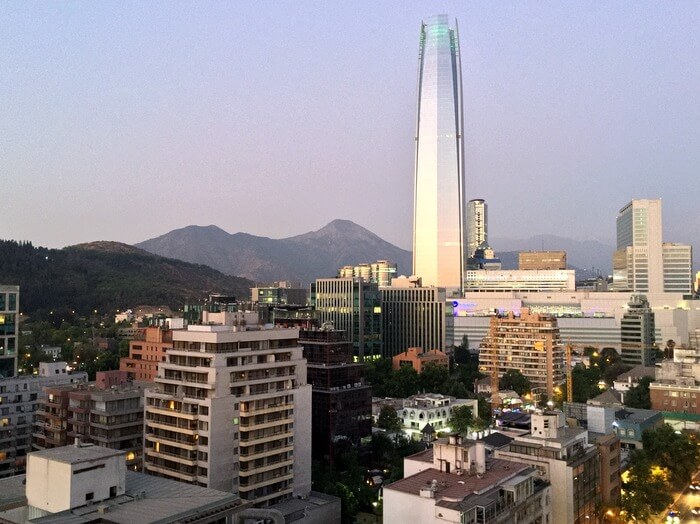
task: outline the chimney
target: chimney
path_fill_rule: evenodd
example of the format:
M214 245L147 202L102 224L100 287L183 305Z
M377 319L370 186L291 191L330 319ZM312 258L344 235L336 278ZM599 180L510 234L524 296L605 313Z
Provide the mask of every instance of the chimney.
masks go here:
M476 462L476 472L479 476L485 474L486 470L486 454L485 443L482 441L477 441L475 446Z

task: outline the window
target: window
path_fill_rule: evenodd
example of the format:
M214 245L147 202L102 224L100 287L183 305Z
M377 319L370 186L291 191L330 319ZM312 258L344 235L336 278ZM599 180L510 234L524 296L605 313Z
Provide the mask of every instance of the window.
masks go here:
M87 494L86 492L85 499L87 501L92 501L94 498L94 492L88 492Z
M116 497L117 493L117 486L111 486L110 488L109 497L111 498Z

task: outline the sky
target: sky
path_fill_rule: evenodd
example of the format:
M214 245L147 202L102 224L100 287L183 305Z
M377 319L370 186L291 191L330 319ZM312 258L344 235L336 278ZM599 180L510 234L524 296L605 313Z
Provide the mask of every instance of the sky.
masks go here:
M700 2L489 2L369 1L335 2L237 0L233 2L0 2L0 238L32 241L36 245L58 247L100 239L135 243L190 224L216 225L227 231L281 238L318 229L335 218L350 219L400 247L411 248L416 84L420 22L432 14L446 13L459 21L463 74L467 197L488 200L490 237L526 238L541 233L614 242L616 212L633 198L663 198L664 240L700 245Z

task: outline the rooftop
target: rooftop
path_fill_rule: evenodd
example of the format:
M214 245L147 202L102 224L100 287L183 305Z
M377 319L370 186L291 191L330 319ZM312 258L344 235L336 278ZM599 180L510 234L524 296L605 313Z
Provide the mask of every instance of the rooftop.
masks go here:
M437 480L437 487L435 493L435 500L446 499L457 502L472 494L478 494L505 481L529 469L528 465L500 459L487 461L486 473L480 476L474 475L458 475L454 473L447 473L434 468L430 468L385 486L384 489L389 489L419 496L422 489L430 489L433 480Z
M491 447L498 448L506 446L515 439L499 432L494 432L481 439L486 445Z
M634 423L642 423L651 418L658 417L661 413L660 411L625 407L619 410L615 411L615 417L616 421L626 421Z
M109 458L115 456L125 455L124 451L110 449L90 444L83 444L79 446L65 446L33 452L32 456L60 462L68 464L75 464Z
M650 366L640 366L642 365L634 367L630 370L619 375L615 380L618 381L626 381L630 378L634 379L638 379L644 377L649 377L654 378L656 375L656 367Z

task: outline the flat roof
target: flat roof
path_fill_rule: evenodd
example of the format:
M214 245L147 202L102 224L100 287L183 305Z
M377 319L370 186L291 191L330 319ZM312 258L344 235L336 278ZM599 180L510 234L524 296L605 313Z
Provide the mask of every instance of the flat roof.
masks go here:
M127 452L102 447L90 444L83 444L79 446L72 445L55 448L47 449L30 453L29 456L38 457L69 464L73 464L86 462L118 456L124 456Z

